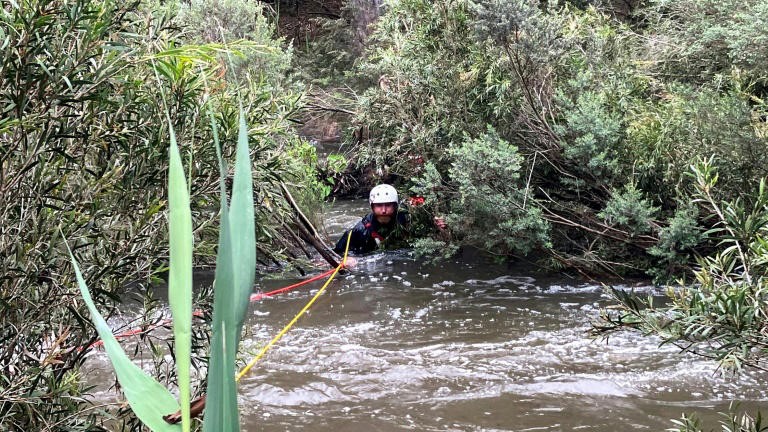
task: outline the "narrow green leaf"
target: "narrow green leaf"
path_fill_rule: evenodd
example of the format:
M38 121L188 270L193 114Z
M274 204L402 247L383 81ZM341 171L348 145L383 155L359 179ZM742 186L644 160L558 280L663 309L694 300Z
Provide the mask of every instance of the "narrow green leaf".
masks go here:
M75 271L76 277L81 294L91 314L92 320L97 331L104 344L105 350L113 366L123 392L132 410L143 423L153 431L158 432L176 432L180 431L180 426L169 424L162 419L163 416L179 410L179 405L171 393L163 386L147 374L129 359L112 333L111 329L95 307L78 265L70 249L70 257Z
M256 250L255 230L251 164L249 155L248 134L243 108L240 106L238 143L236 153L235 171L230 212L230 227L233 234L232 241L233 268L238 270L235 274L235 293L233 306L238 334L240 333L252 290L255 276Z
M169 303L173 317L173 325L180 400L182 415L182 430L186 432L190 431L190 401L191 397L190 384L191 349L192 297L192 261L193 245L191 216L188 191L174 130L170 127L169 170L168 189L169 197L169 240L170 244Z
M223 431L240 431L235 376L235 361L243 323L253 285L255 274L256 250L252 181L247 129L241 106L231 206L227 207L225 183L226 166L220 155L217 132L213 134L219 157L222 189L221 226L217 263L214 302L213 331L208 381L208 392L204 428L204 432ZM212 127L216 130L215 121L211 115Z
M219 162L219 185L221 192L221 224L219 234L218 254L216 256L216 278L214 282L213 316L210 360L208 366L208 386L206 390L205 419L203 426L203 432L227 432L240 430L240 425L237 407L237 389L235 383L235 359L237 352L236 334L232 331L235 326L226 324L232 322L232 300L234 283L234 271L232 256L231 236L229 225L229 210L226 185L227 167L221 155L218 131L213 114L209 107L208 113L213 131L213 140Z
M237 397L235 381L235 361L237 349L237 334L234 330L233 319L234 311L230 306L232 302L234 282L234 273L228 211L226 203L222 198L221 215L221 222L214 287L214 308L208 377L206 406L204 418L204 432L239 432L239 412L237 406Z

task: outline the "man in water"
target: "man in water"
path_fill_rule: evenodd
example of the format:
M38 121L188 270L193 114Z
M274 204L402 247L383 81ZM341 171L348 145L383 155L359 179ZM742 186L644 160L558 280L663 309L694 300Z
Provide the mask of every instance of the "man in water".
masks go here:
M367 215L350 230L346 231L338 241L334 249L336 253L343 255L346 247L347 237L351 236L349 243L349 252L357 255L372 252L378 249L402 247L409 234L409 216L407 211L400 209L397 191L392 185L382 184L371 189L369 196L369 203L372 211Z

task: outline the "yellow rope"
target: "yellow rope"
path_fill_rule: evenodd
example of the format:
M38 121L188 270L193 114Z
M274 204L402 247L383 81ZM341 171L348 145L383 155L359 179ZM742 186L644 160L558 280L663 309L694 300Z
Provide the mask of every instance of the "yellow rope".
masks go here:
M345 266L351 237L351 232L349 232L347 236L347 240L344 254L342 262L336 268L327 281L313 297L291 321L265 346L260 351L238 374L236 377L236 381L238 381L260 360L267 351L283 337L298 320L312 305L319 297L341 269Z

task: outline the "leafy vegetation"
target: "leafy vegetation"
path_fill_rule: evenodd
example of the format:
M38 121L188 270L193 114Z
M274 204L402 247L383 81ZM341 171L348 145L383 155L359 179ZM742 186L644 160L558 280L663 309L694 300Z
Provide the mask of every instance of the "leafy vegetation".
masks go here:
M0 354L0 428L14 430L72 430L101 428L109 418L100 407L86 407L78 370L94 339L93 328L83 319L84 305L76 300L72 273L63 271L69 258L61 236L67 237L82 268L84 282L94 287L93 302L109 317L119 312L119 298L128 285L139 291L166 274L168 258L163 227L164 181L167 175L167 132L171 125L180 137L182 158L195 161L188 168L194 234L197 241L197 265L213 264L219 172L207 116L200 110L207 98L214 111L225 160L233 156L238 128L239 98L249 119L253 158L255 198L260 204L257 209L259 251L265 265L284 262L285 253L296 241L285 229L292 224L292 211L282 195L281 183L305 192L308 203L314 190L302 188L304 163L286 158L286 151L304 145L291 129L290 117L298 108L303 93L282 76L291 54L271 38L267 23L259 21L263 29L248 41L219 44L203 40L184 40L171 11L150 4L107 0L43 1L5 2L0 13L0 48L3 58L0 85L3 113L0 117L0 199L2 260ZM235 58L243 50L250 58L231 76L224 74L227 52ZM166 385L176 378L157 369ZM161 121L169 111L170 124ZM204 339L192 343L199 349Z
M428 163L424 168L425 175L415 180L414 192L440 205L437 210L452 228L452 234L460 238L463 243L490 250L508 250L523 255L548 243L549 226L541 217L539 208L528 204L529 194L526 183L525 173L521 173L521 158L510 144L501 139L492 128L487 134L475 139L467 136L465 141L447 151L453 162L447 172L447 179L443 179L433 163Z
M470 140L481 140L490 126L509 147L495 150L506 158L518 157L517 188L474 192L505 209L511 201L520 203L520 179L524 180L526 216L499 214L499 220L529 220L515 227L518 236L539 240L479 245L493 254L510 256L526 252L541 257L550 267L576 269L584 273L651 274L662 280L681 270L693 251L707 246L696 233L705 226L704 216L686 207L692 184L685 174L693 160L715 156L718 165L730 174L719 183L724 195L733 196L766 175L765 136L760 119L765 106L759 91L763 75L756 63L729 61L725 68L693 80L680 79L679 68L699 69L680 60L693 59L710 51L696 48L695 28L712 22L700 4L690 10L663 2L648 2L644 8L631 8L633 16L618 22L615 5L598 6L586 4L452 0L437 1L405 0L392 3L380 20L372 37L374 42L359 70L381 79L359 99L357 121L367 132L358 145L356 163L397 179L416 192L430 191L427 207L436 214L446 211L440 207L455 200L455 183L487 184L482 174L462 166L468 155L451 150ZM477 207L465 201L451 210L454 246L474 245L502 226L485 217L474 218ZM727 19L719 38L741 31L740 40L762 33L742 19ZM692 47L681 52L679 44L660 44L673 33ZM760 12L756 1L736 8L751 16Z
M693 283L680 281L679 285L667 289L668 302L660 305L651 297L641 298L633 293L611 288L612 296L618 305L616 309L603 311L600 323L595 324L595 333L604 335L627 328L661 337L663 344L673 344L685 351L716 360L727 370L739 370L746 366L765 370L765 360L768 356L768 339L764 330L768 324L768 304L766 300L766 283L768 272L768 193L764 179L754 195L746 193L734 200L722 200L717 197L718 174L710 159L695 166L693 171L696 189L696 203L710 210L716 219L706 235L718 243L718 247L714 255L699 258ZM723 430L736 431L760 431L765 429L759 414L754 418L747 414L736 415L732 412L725 415ZM680 431L702 431L701 424L695 417L685 416L675 423Z
M722 419L719 423L723 432L762 432L768 430L760 414L753 416L740 410L737 404L732 404L729 408L729 412L721 414ZM700 432L704 431L701 421L695 416L683 415L680 420L674 420L673 422L677 427L668 431L679 432Z
M177 2L94 0L6 1L0 10L0 246L3 278L0 284L0 429L94 430L110 421L136 429L136 422L122 411L85 406L79 368L95 335L74 292L62 233L82 267L83 283L93 287L93 305L109 317L119 314L119 298L129 284L141 289L167 274L169 258L163 226L165 180L169 169L166 136L175 130L187 171L196 266L213 265L218 245L220 188L233 182L229 173L221 173L205 106L211 108L224 160L233 160L243 113L251 148L256 246L262 267L302 266L287 190L304 209L318 208L326 195L386 179L425 199L416 210L420 223L441 215L449 229L415 241L420 251L447 255L469 245L506 259L527 254L551 269L569 269L585 275L652 275L658 282L684 275L695 282L670 291L670 304L664 307L626 293L614 292L622 308L605 316L603 332L629 327L660 334L665 341L732 366L764 366L766 246L767 106L766 22L768 11L764 1L664 1L399 0L366 9L361 2L347 2L321 13L331 19L311 22L305 40L279 39L270 18L282 19L267 4L242 0ZM330 121L350 152L320 160L314 147L299 137L292 126L300 118L309 128ZM760 430L760 420L730 413L726 427ZM192 365L204 355L208 337L192 330ZM155 373L165 387L182 379L159 362ZM280 0L272 5L298 15L305 2ZM679 430L699 430L695 419L683 418ZM343 131L336 124L351 118L353 122ZM690 165L703 161L690 176Z
M706 234L720 245L714 255L700 258L694 276L695 284L681 283L679 287L667 289L670 304L661 306L654 303L652 298L641 299L630 293L613 290L614 297L622 307L617 311L603 314L605 325L598 328L606 332L628 327L661 336L663 342L677 345L686 351L715 359L728 368L740 369L745 365L764 369L763 363L768 355L765 327L768 323L768 307L766 301L766 278L768 271L768 194L765 181L761 181L757 194L724 201L716 198L717 173L710 160L698 164L695 170L696 202L711 211L717 220Z

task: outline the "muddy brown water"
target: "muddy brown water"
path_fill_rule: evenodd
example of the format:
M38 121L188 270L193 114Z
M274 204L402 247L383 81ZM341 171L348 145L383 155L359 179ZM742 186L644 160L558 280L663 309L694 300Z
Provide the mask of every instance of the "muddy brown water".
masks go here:
M768 398L764 385L767 374L752 372L722 376L713 362L658 345L658 339L631 333L615 334L608 341L590 338L588 332L601 307L610 304L600 284L578 282L560 275L541 275L532 269L496 264L474 254L434 265L415 258L407 251L378 253L361 259L353 274L339 278L296 325L239 383L242 430L247 431L278 431L301 430L326 431L570 431L665 430L683 413L696 413L709 422L707 429L719 429L717 411L726 411L731 400L741 400L745 409L765 408ZM244 338L245 358L268 342L301 309L322 284L318 281L307 287L251 305ZM328 213L328 231L333 237L355 218L348 215L361 208L361 203L347 203ZM296 280L270 280L258 287L266 291L286 285ZM634 283L625 288L659 294L652 286Z

